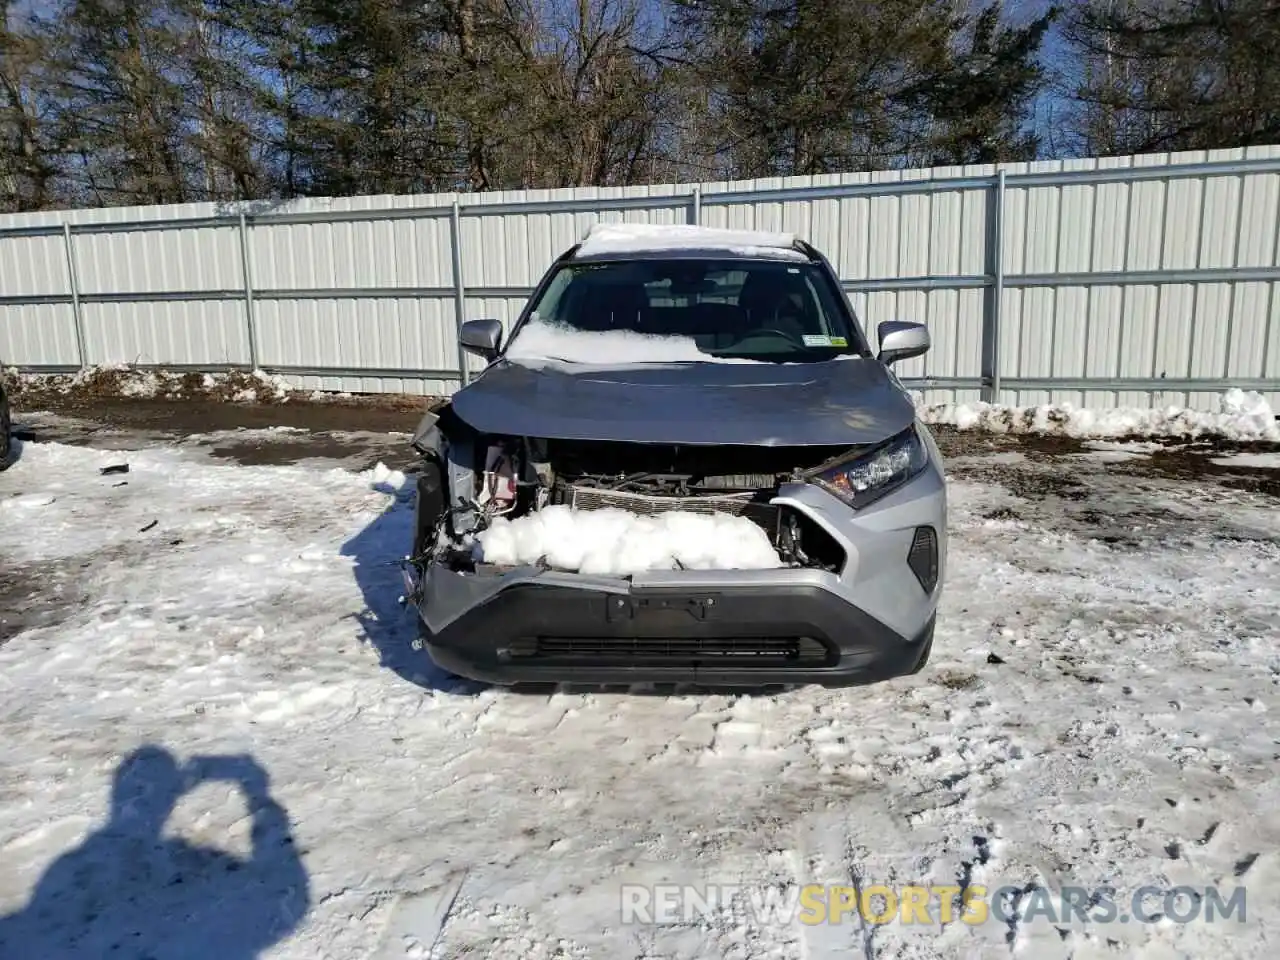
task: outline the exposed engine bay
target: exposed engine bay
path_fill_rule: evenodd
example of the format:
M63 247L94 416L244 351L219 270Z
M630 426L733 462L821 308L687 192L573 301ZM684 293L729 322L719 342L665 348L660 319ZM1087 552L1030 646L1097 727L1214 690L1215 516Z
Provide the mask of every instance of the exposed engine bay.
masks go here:
M802 482L825 464L849 455L849 447L686 445L505 436L476 433L448 409L426 416L412 442L425 461L419 483L418 525L414 561L440 560L459 572L484 569L475 551L475 538L498 519L513 520L555 505L585 512L613 508L646 517L674 512L727 515L748 519L765 532L784 566L838 571L846 558L840 545L808 516L785 505L770 503L784 483Z

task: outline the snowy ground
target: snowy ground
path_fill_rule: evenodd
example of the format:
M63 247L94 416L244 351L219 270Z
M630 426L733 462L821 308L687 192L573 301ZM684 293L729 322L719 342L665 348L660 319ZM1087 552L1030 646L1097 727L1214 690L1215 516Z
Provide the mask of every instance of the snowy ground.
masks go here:
M19 611L0 645L0 957L502 957L1075 957L1274 956L1280 888L1280 516L1266 460L1175 475L1156 445L1022 446L1018 437L974 444L951 459L951 570L931 665L919 676L847 691L796 690L774 695L653 694L574 689L528 694L452 686L411 655L395 560L408 542L411 505L396 471L364 468L400 443L359 435L316 456L230 458L227 437L84 431L35 417L41 437L0 480L0 611ZM622 884L978 884L1035 891L1113 885L1121 907L1138 886L1247 887L1247 919L1156 924L1013 922L815 926L732 911L684 925L622 924ZM122 789L151 791L111 814L112 780L122 768ZM262 431L237 441L244 448L285 442ZM100 475L99 468L128 461L129 473Z

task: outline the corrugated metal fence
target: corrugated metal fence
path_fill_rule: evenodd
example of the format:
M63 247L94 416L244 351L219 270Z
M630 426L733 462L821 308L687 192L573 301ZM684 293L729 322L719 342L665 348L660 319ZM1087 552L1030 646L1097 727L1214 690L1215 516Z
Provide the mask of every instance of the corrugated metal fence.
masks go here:
M1280 278L1280 146L1242 150L651 187L337 199L80 210L0 217L0 364L51 373L109 361L206 370L250 366L281 373L302 387L371 392L448 393L460 383L457 323L486 315L512 322L545 267L599 219L796 231L829 255L871 337L880 320L911 319L929 324L934 350L900 367L900 375L932 400L981 398L1023 404L1062 399L1092 405L1215 404L1215 394L1233 385L1261 391L1280 403L1280 301L1273 295Z

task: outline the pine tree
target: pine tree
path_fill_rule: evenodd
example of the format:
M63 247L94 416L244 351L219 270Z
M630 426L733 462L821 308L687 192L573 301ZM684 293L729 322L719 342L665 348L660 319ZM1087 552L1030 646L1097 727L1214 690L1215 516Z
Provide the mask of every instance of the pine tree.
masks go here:
M1274 66L1280 61L1280 3L1275 0L1131 0L1124 2L1091 0L1076 7L1069 21L1068 35L1088 69L1074 91L1082 110L1082 148L1101 153L1230 148L1277 142L1280 137L1280 75Z

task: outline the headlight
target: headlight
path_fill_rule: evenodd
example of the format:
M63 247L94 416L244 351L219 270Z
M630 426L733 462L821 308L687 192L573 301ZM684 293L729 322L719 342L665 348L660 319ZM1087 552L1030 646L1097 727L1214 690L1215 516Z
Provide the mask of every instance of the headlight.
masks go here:
M891 491L924 469L928 460L927 449L913 426L873 451L823 470L811 477L811 481L828 490L855 508L861 508Z

